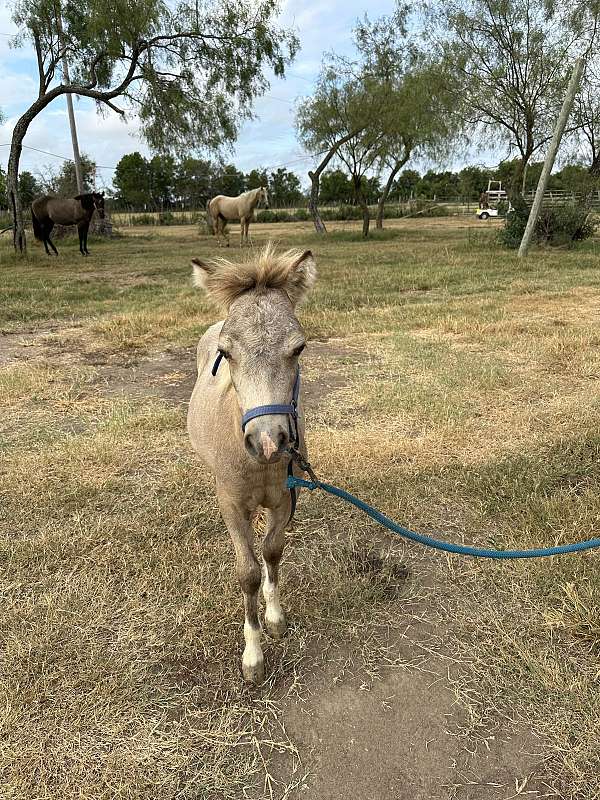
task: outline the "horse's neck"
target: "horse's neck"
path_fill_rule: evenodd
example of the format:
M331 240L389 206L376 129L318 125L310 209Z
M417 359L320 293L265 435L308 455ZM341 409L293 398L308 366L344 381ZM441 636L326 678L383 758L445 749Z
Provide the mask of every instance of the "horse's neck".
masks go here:
M262 189L258 188L254 190L250 190L247 194L249 198L249 202L250 208L254 208L258 203L260 199L260 193Z

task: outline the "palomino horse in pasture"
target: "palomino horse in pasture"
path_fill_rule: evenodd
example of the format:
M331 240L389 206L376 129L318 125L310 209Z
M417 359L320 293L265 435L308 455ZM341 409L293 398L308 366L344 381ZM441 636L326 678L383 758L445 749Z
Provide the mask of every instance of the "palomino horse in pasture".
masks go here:
M266 513L266 532L262 548L263 590L266 628L273 637L282 637L287 626L279 598L279 564L285 544L285 530L295 507L295 498L286 487L292 445L306 457L303 416L299 395L299 357L305 346L305 336L294 311L298 303L308 294L316 279L316 267L311 251L290 250L277 254L271 243L240 265L221 259L206 263L193 258L194 282L227 311L227 318L209 328L199 342L197 353L198 376L189 406L188 431L194 448L215 476L218 504L235 549L237 574L244 597L245 619L244 627L245 647L242 659L242 673L247 682L260 683L264 678L264 664L260 641L261 631L258 614L258 597L262 570L254 550L253 518L260 507Z
M225 232L225 227L228 221L239 219L241 226L241 246L248 243L248 231L250 222L253 218L255 208L261 205L265 208L269 208L269 201L267 189L263 187L247 191L236 197L231 197L219 194L207 202L207 217L213 233L218 237L223 236L228 247L230 242ZM219 245L222 239L218 238Z
M43 242L47 254L51 255L48 244L57 256L58 252L50 237L54 224L65 225L77 225L79 237L79 249L83 256L90 255L87 246L87 239L90 222L94 212L97 211L100 218L104 219L104 194L94 192L86 194L78 195L74 198L63 198L46 195L35 199L31 205L33 230L36 239Z

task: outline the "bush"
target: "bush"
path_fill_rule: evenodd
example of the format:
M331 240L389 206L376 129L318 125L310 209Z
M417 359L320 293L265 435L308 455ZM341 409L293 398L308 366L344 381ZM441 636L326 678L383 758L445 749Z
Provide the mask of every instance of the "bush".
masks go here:
M300 208L295 211L295 217L296 221L303 222L308 221L312 218L308 210L304 208Z
M158 214L158 218L155 224L167 226L177 224L181 224L179 220L175 216L172 212L166 211Z
M268 223L291 222L295 221L295 217L294 214L284 211L265 209L257 212L255 219L257 223Z
M533 239L538 244L545 244L551 246L571 245L575 242L585 240L593 235L597 227L597 223L585 208L571 203L560 206L542 208L536 226ZM500 241L506 246L513 249L518 248L525 230L530 210L523 198L519 197L513 203L513 209L508 213L504 227L500 234Z
M130 219L131 225L136 226L146 226L155 224L155 219L154 215L147 213L143 213L145 214L132 215Z

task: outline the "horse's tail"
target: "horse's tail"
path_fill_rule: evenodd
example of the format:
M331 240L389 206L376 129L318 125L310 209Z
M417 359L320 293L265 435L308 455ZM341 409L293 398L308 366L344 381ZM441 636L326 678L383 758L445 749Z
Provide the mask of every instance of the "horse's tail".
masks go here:
M44 241L46 237L44 227L36 215L32 204L31 208L32 224L34 236L38 241Z

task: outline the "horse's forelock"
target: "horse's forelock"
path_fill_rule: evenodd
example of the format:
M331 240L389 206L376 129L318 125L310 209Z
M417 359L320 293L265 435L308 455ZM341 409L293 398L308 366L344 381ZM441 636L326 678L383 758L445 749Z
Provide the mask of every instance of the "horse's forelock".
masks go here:
M252 260L237 265L224 259L215 259L211 265L212 269L206 273L204 285L207 292L215 301L227 308L237 299L248 292L255 291L259 292L274 289L286 291L290 296L290 275L300 256L300 251L291 250L281 253L276 252L273 245L270 241ZM290 297L294 303L297 297Z

